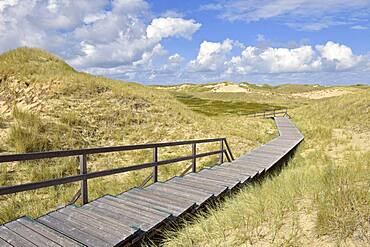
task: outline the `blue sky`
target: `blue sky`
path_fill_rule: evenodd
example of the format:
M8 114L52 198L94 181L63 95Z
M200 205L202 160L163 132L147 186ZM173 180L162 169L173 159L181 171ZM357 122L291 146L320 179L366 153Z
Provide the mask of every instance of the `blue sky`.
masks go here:
M0 5L0 52L23 46L39 47L57 54L78 70L113 78L150 84L201 83L229 80L227 81L277 84L282 83L318 83L327 85L340 84L370 83L370 0L364 0L244 0L184 1L158 0L154 1L136 0L97 0L93 1L51 0L1 0Z

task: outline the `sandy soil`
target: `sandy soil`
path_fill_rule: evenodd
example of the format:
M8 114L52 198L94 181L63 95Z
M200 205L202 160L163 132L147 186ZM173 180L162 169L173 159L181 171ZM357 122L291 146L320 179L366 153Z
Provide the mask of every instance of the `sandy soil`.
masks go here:
M241 92L247 92L251 91L247 89L234 84L228 84L222 83L220 84L204 86L207 88L212 88L212 91L215 92L230 92L234 93Z
M352 92L348 90L338 89L326 89L328 90L311 91L313 92L299 93L293 94L293 96L298 97L302 97L312 99L318 99L332 97L339 96L350 93Z

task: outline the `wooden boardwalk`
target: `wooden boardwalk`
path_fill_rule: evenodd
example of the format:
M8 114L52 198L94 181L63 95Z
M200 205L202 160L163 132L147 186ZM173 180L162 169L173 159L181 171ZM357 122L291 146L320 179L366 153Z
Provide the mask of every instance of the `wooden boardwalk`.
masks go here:
M183 215L193 211L210 201L221 196L239 186L251 181L259 175L271 169L283 159L303 140L303 136L290 120L285 117L274 117L280 136L242 156L231 162L204 169L197 173L190 173L182 177L175 177L165 182L157 182L145 188L134 188L117 196L106 195L82 206L67 206L35 219L28 217L23 217L0 226L0 246L106 246L129 245L152 233L161 226Z

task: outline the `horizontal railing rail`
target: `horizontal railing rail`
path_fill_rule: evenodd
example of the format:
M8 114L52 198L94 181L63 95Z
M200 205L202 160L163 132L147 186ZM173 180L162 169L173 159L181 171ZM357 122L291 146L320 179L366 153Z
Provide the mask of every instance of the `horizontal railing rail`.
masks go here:
M288 114L288 109L286 108L284 109L269 109L259 112L254 113L247 115L250 117L275 117L280 115L285 116L289 115Z
M154 168L152 173L144 182L144 186L151 178L154 182L158 182L158 166L176 163L183 161L192 160L191 168L187 169L185 173L189 171L196 172L196 159L209 156L219 155L219 162L224 163L224 153L229 162L234 159L230 148L225 138L215 138L211 139L205 139L182 141L132 145L111 147L93 148L72 150L41 152L37 153L14 154L4 155L0 156L0 163L20 161L36 160L52 158L71 157L75 156L79 157L80 169L80 174L71 176L42 181L9 186L4 186L0 187L0 195L5 195L38 189L53 186L61 185L81 181L81 188L71 201L74 202L81 196L83 205L88 202L88 185L87 181L90 179L148 168ZM111 169L100 171L88 172L87 167L87 155L125 151L142 150L145 149L153 149L153 161L151 162ZM192 154L175 158L163 160L158 160L158 149L161 147L169 147L187 145L192 145ZM196 144L213 143L220 142L220 150L211 151L197 154Z

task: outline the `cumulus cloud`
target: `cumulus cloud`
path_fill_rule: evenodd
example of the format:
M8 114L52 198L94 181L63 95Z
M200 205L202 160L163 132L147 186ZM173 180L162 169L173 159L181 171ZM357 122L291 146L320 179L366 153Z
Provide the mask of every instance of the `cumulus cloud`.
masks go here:
M147 28L146 32L149 39L157 39L161 40L161 39L173 36L177 37L181 37L189 39L192 37L193 33L197 31L201 27L201 23L197 23L193 20L187 20L180 18L165 17L167 18L159 18L153 19L151 23Z
M120 0L106 1L102 0L92 1L85 0L77 1L67 0L63 1L53 0L42 0L24 1L8 0L0 3L0 52L21 46L41 47L50 51L54 52L63 57L72 65L80 69L105 68L124 66L137 66L146 62L149 63L156 56L161 56L165 55L165 49L160 42L165 38L177 37L189 39L202 26L195 21L177 17L153 18L149 4L143 0Z
M233 41L228 39L221 43L219 42L215 42L203 41L200 46L199 52L196 59L191 61L188 66L191 71L195 71L199 72L204 71L214 71L222 69L224 65L226 59L226 55L232 50L233 46Z
M274 18L289 26L297 29L314 31L336 25L351 25L360 22L365 21L369 18L370 2L366 0L355 0L351 1L343 0L328 1L314 0L296 0L292 1L282 0L267 0L263 1L257 0L228 0L224 1L220 1L216 4L209 4L201 6L200 9L206 11L219 11L219 17L232 21L239 20L250 22Z
M245 49L240 56L235 56L226 62L227 66L227 73L237 73L241 74L256 73L290 73L309 72L332 71L340 71L349 69L354 67L362 61L362 57L354 55L350 47L329 41L324 45L318 45L314 47L306 45L296 48L274 48L270 47L265 49L250 46Z

